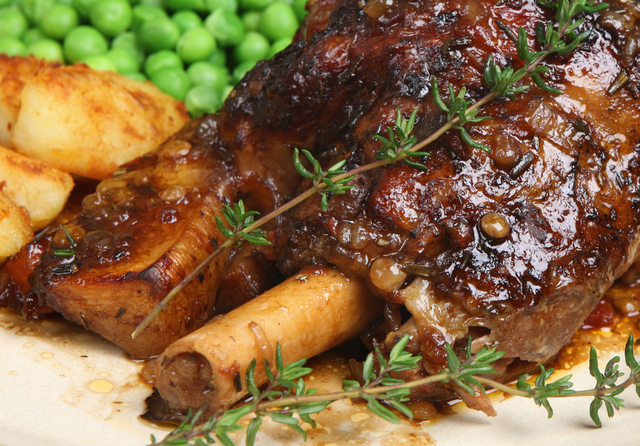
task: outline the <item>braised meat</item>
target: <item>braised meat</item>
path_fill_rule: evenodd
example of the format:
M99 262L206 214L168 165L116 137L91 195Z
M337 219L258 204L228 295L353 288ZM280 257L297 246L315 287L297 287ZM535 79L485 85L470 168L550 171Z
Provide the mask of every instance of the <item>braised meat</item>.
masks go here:
M444 343L463 344L472 335L475 350L484 344L495 344L511 358L541 363L554 355L576 330L606 290L636 257L640 176L637 125L640 107L635 97L640 68L636 55L640 15L634 6L616 0L607 12L586 16L579 30L592 29L590 37L571 55L548 57L546 81L563 92L559 97L532 85L514 101L499 99L480 110L493 119L466 127L473 138L491 148L490 154L471 148L452 130L428 148L431 155L417 160L425 170L400 163L357 175L348 194L331 196L325 212L317 196L279 219L275 247L280 270L288 277L309 264L332 264L347 274L363 277L372 291L394 305L405 305L413 317L403 328L386 334L389 345L403 331L414 333L423 355L425 372L434 373L444 365ZM308 149L327 167L344 158L350 170L374 160L382 143L372 137L393 125L398 108L406 117L417 107L416 138L425 138L446 121L432 99L431 78L435 76L443 94L450 83L457 91L465 85L470 99L478 99L489 91L482 78L484 60L490 55L502 66L523 64L507 30L523 26L532 37L537 23L552 20L555 11L529 0L487 1L395 1L317 0L292 46L250 72L231 94L219 115L198 119L153 154L124 167L123 174L101 185L76 222L78 243L72 258L56 255L66 242L61 233L48 248L34 276L33 292L45 304L115 341L136 356L156 354L170 341L204 323L213 308L217 288L229 261L224 257L167 309L140 340L125 340L137 322L221 240L213 221L222 204L241 198L262 212L309 186L293 170L292 148ZM630 81L620 88L610 88L623 72ZM178 192L174 201L161 194L170 189Z
M366 279L373 290L391 302L405 305L413 317L428 372L444 366L444 344L474 338L474 349L486 344L496 345L511 358L544 363L566 343L617 276L623 273L636 256L638 246L639 136L637 125L640 112L635 87L640 71L636 50L638 39L638 12L634 6L614 2L607 12L586 17L582 28L593 32L580 48L568 56L551 56L545 63L550 70L546 81L564 92L558 96L533 86L514 101L498 100L483 108L481 113L493 118L467 127L472 137L491 148L490 154L469 147L454 130L428 148L432 155L421 160L424 171L400 163L356 176L350 192L332 197L326 212L321 209L319 196L288 213L278 230L277 247L281 269L289 275L306 264L329 263ZM372 138L393 124L398 107L406 117L417 107L416 137L425 138L445 121L432 99L430 78L435 75L443 95L449 83L458 91L466 85L469 97L477 100L489 91L482 79L483 62L489 55L504 65L522 66L515 44L504 30L523 26L532 37L537 23L551 20L555 12L530 1L426 1L385 3L370 0L363 10L357 1L345 1L332 15L327 29L251 73L226 110L231 116L239 109L254 114L263 127L287 126L304 139L298 130L316 123L315 154L327 166L346 158L349 170L373 161L382 143ZM631 82L616 91L611 87L622 73L627 73ZM259 114L258 109L277 110L275 115ZM259 82L263 87L254 94L250 87Z
M503 379L517 370L547 361L569 340L615 278L626 270L638 251L638 189L640 185L637 123L640 107L634 96L640 68L635 61L638 11L617 2L608 13L587 17L581 28L594 30L589 38L573 55L549 57L547 82L564 92L560 97L534 86L515 101L498 100L481 110L493 118L467 128L472 137L492 149L489 154L469 147L454 130L429 147L430 155L418 160L424 170L400 163L357 175L347 194L330 196L328 209L323 211L319 195L287 213L278 223L276 242L277 261L285 276L294 275L308 265L329 264L365 280L374 293L387 299L387 322L374 334L390 348L404 332L413 335L409 349L422 354L424 367L402 377L410 379L437 372L445 366L445 343L462 351L471 335L473 351L488 343L507 353L496 369ZM417 108L416 137L425 139L446 121L433 99L431 77L435 76L443 93L450 83L458 91L465 85L470 98L479 99L489 91L482 78L483 63L489 55L503 65L523 66L508 32L522 26L533 36L538 22L552 20L554 12L533 2L430 1L396 2L346 0L342 2L316 1L309 19L298 35L299 41L270 62L260 64L239 85L221 111L221 135L237 134L236 156L262 158L265 163L258 175L270 175L272 148L279 158L288 146L312 151L326 168L344 159L349 170L374 161L382 143L374 137L393 125L398 108L407 117ZM225 387L213 374L227 371L234 358L241 371L243 365L233 341L206 343L207 332L224 323L219 320L174 344L163 353L156 369L158 391L176 410L199 405L213 412L232 403L220 399ZM469 406L495 414L488 400L439 385L417 389L415 396L439 399L457 391ZM616 91L611 87L624 70L632 82ZM403 320L398 308L404 305L412 317ZM236 162L239 171L250 170L244 162ZM304 181L297 190L305 191L312 183ZM245 348L257 348L248 340Z
M124 166L110 179L99 184L95 193L85 197L81 214L55 232L32 277L32 287L29 294L17 283L10 285L21 290L9 303L12 307L21 306L27 316L52 309L69 319L110 339L134 357L147 357L161 353L170 343L201 326L213 315L218 288L228 274L237 274L237 270L251 268L255 261L269 262L251 249L231 258L228 253L215 261L182 291L165 311L137 339L131 339L131 332L160 301L175 286L224 240L215 223L215 215L221 215L221 207L240 194L259 189L267 207L276 201L271 187L253 178L237 175L224 150L217 147L209 132L217 123L212 119L191 123L152 154ZM270 283L268 279L252 282L256 287L240 293L235 299L245 300L262 292ZM4 268L9 271L21 259L19 255ZM240 303L226 302L232 307Z

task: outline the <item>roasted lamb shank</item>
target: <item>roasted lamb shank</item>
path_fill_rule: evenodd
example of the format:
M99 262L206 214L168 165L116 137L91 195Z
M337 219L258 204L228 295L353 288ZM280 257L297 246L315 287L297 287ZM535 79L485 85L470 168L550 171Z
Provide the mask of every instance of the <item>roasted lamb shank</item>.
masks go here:
M372 292L386 299L389 322L384 336L390 346L401 333L413 334L414 347L422 353L424 373L435 373L444 366L444 344L462 347L471 335L474 350L488 343L506 352L503 374L511 361L545 362L567 342L610 285L637 258L640 169L637 149L640 106L636 98L640 67L636 54L640 30L635 6L615 0L606 12L586 16L580 30L591 29L591 34L573 54L547 57L545 82L562 91L562 95L551 94L525 79L530 88L514 100L497 99L480 111L493 118L466 127L472 138L492 149L489 154L468 146L454 129L428 147L429 155L417 160L424 170L400 163L357 175L348 193L330 197L328 210L322 210L318 195L278 220L274 251L265 256L277 259L280 270L289 277L308 265L334 265L347 275L364 279ZM293 45L269 61L259 63L232 92L219 115L205 117L192 123L157 152L124 168L126 184L110 183L148 198L144 224L103 219L103 209L123 209L132 201L124 191L104 202L99 193L75 222L85 233L72 260L56 258L55 236L33 277L32 297L74 319L119 343L152 306L221 240L212 219L222 204L242 198L268 209L310 186L295 173L292 161L293 147L311 151L325 168L345 159L348 170L375 160L382 143L373 137L394 124L397 109L405 116L418 109L414 136L425 139L446 121L433 99L431 79L435 77L443 95L449 84L457 91L466 86L468 98L477 100L489 91L482 77L484 60L490 55L500 66L523 66L512 37L520 26L534 37L537 23L553 20L554 11L531 0L485 1L394 1L318 0L310 6L310 14ZM230 261L224 256L152 324L145 345L124 347L140 356L158 353L167 342L193 329L212 311L219 282ZM107 229L111 238L134 249L109 251L109 259L95 261L88 234ZM134 311L119 312L124 303L94 297L98 292L119 293L117 285L125 283ZM158 194L177 185L184 194L173 205ZM171 176L166 166L197 166L192 174ZM178 223L176 231L155 232L165 217ZM184 309L189 324L171 317ZM160 344L149 346L154 333L163 333ZM402 305L411 313L408 321L399 318ZM150 171L146 182L135 172Z
M435 371L444 365L443 345L474 336L477 345L494 344L509 357L534 362L546 362L566 343L611 284L636 257L638 245L638 121L640 109L635 89L640 67L637 60L638 12L633 5L613 2L606 12L585 17L583 28L593 30L587 40L570 56L550 56L548 82L563 92L560 96L533 86L515 101L497 100L481 110L493 118L467 127L472 137L491 148L490 154L469 147L454 130L429 147L423 171L400 163L357 176L348 194L332 196L327 212L321 209L319 196L289 213L278 227L277 247L280 269L288 276L306 264L328 263L367 280L372 290L390 302L405 305L414 318L407 328L417 334L427 370ZM432 99L430 78L435 75L443 94L448 83L458 91L465 85L471 98L478 99L489 91L482 77L484 60L489 56L505 65L523 66L509 32L523 26L532 37L537 23L551 20L555 12L531 1L395 2L388 7L379 2L346 1L338 6L324 29L251 72L225 108L223 118L236 119L249 114L261 128L287 127L299 139L309 138L303 131L313 122L316 140L306 147L328 166L346 158L348 170L373 161L382 143L372 137L392 125L398 107L406 117L418 107L417 138L425 138L443 123L443 115ZM616 91L616 80L627 74L631 81Z

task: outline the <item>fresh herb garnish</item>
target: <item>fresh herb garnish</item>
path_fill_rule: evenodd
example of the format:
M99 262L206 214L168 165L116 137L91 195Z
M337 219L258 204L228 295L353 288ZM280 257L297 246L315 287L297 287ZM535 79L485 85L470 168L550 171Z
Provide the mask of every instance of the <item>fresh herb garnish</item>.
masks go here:
M203 412L189 413L184 422L176 429L159 442L152 436L152 446L185 445L203 446L215 443L216 439L225 446L235 445L227 433L244 430L239 423L242 415L255 414L246 431L246 446L253 446L263 418L268 417L274 421L289 426L306 440L306 434L299 424L306 422L314 428L316 424L310 415L320 412L333 402L342 399L361 398L367 401L367 409L390 422L399 423L399 417L389 409L393 407L408 418L414 417L411 411L404 403L412 388L434 383L454 381L465 392L475 396L476 391L485 392L485 386L490 386L508 394L532 399L536 404L545 408L551 418L553 414L549 399L564 397L594 397L590 410L590 416L596 426L602 426L598 411L604 402L609 417L614 416L614 410L623 407L623 401L618 395L633 384L640 398L640 366L633 353L633 334L628 337L625 349L625 363L630 369L629 378L616 386L616 380L622 376L617 367L620 358L616 357L609 361L604 372L599 372L595 350L592 346L589 371L597 379L594 389L579 391L572 390L571 374L549 382L554 370L540 366L541 370L533 386L527 382L529 375L521 375L515 387L484 377L496 371L491 365L505 354L485 345L476 355L471 355L471 341L465 352L466 359L462 362L450 346L446 346L447 367L438 374L409 382L393 377L389 373L416 369L422 358L404 351L410 337L405 334L386 358L377 348L366 357L362 374L363 386L359 381L343 380L343 392L318 394L315 389L306 389L303 378L313 370L304 366L306 360L301 360L286 366L283 364L279 343L276 354L276 374L271 373L269 363L265 360L269 383L260 391L254 380L255 359L248 369L245 378L246 386L253 399L250 403L234 409L217 413L204 422L200 422Z
M271 243L267 238L266 234L261 228L253 229L246 231L254 222L254 216L260 213L256 211L245 211L244 203L241 199L238 203L234 203L232 206L224 205L222 212L231 229L227 228L220 217L216 215L216 223L219 230L223 235L230 239L237 235L239 236L238 243L245 240L254 245L271 245Z

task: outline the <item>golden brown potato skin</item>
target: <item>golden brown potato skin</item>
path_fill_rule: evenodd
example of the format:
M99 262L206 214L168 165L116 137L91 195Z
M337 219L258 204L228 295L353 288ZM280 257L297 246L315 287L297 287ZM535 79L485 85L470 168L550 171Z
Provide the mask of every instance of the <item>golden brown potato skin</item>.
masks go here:
M149 82L137 82L117 73L93 70L86 66L77 64L72 66L59 66L43 65L37 75L26 81L22 90L21 107L12 135L12 148L27 156L40 159L61 170L94 179L106 179L119 166L151 151L184 126L189 119L184 104L163 93Z
M9 57L4 54L0 54L0 145L10 147L11 135L16 122L21 105L21 94L26 82L35 75L44 65L55 66L60 64L47 63L43 60L39 60L32 57L27 58L19 57Z
M41 161L24 156L0 146L0 177L6 184L2 191L18 205L24 207L29 212L32 231L37 231L47 226L62 210L74 185L73 178L67 173L58 170Z
M19 251L19 249L33 238L33 233L31 229L29 215L26 209L15 204L3 191L4 182L0 182L0 265L8 257Z

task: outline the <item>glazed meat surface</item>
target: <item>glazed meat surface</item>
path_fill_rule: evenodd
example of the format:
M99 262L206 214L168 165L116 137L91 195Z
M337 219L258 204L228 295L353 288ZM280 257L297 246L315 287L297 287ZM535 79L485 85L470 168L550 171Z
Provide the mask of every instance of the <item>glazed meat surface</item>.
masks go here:
M544 62L550 69L546 81L564 92L558 97L533 85L515 101L498 100L480 110L493 118L467 127L472 137L491 148L490 155L467 146L453 130L427 149L432 155L419 159L424 171L400 163L357 175L348 194L330 197L328 211L321 210L318 196L279 219L275 248L281 272L290 276L308 264L330 264L366 280L370 289L393 305L405 305L412 317L408 329L419 340L427 372L437 371L444 363L443 344L475 338L474 349L485 343L498 345L509 357L540 363L553 356L577 329L612 282L636 258L639 173L637 124L640 110L634 95L640 67L635 58L638 38L637 11L625 3L614 2L607 12L586 17L582 28L594 30L588 40L568 57L553 56ZM451 83L457 91L465 85L470 99L478 99L489 91L482 79L483 62L489 54L502 66L522 67L515 44L502 29L523 26L533 37L537 22L551 20L554 12L531 1L428 1L370 2L318 0L296 38L296 42L272 60L259 63L232 92L220 115L200 118L154 154L125 167L127 184L114 187L114 197L92 203L76 221L85 233L109 230L108 240L131 244L127 250L113 249L98 262L87 247L93 239L85 237L72 261L54 255L59 246L50 244L35 275L34 288L42 303L85 325L120 343L153 306L212 249L211 238L219 240L213 219L222 204L241 198L262 211L310 186L295 173L292 161L293 147L310 150L327 167L346 158L349 170L374 160L382 143L372 137L393 125L398 108L406 116L418 108L415 136L424 139L446 121L432 99L431 76L435 76L443 94ZM138 356L154 354L171 340L197 327L211 313L219 283L229 262L223 258L179 300L156 321L145 341L124 348ZM170 187L183 187L185 202L175 206L163 198L131 220L114 223L126 205L127 190L133 188L135 197L153 198ZM607 91L622 71L628 72L630 83L612 93ZM138 171L150 171L150 187L132 184ZM167 208L176 208L174 227L162 221ZM172 144L190 149L162 158ZM491 235L489 217L505 234ZM195 312L177 318L175 311L189 307ZM128 306L118 299L132 299Z
M321 211L319 196L290 212L278 227L277 248L281 269L290 275L306 264L328 263L366 279L374 291L393 303L404 304L413 316L428 371L444 366L443 344L475 337L474 349L485 343L498 345L509 357L544 363L565 344L616 277L622 274L636 255L638 244L638 121L640 110L633 87L639 75L635 50L638 36L637 11L631 6L614 2L607 12L587 17L582 29L594 30L586 42L568 57L552 56L545 63L550 69L546 81L564 92L558 96L533 86L514 101L498 100L480 111L493 118L467 127L472 137L491 148L490 155L467 146L454 130L428 148L432 155L421 160L426 170L397 164L356 176L351 192L330 198L328 211ZM489 91L482 79L483 62L490 54L501 65L522 66L515 44L500 27L524 28L533 37L536 23L552 20L554 12L531 1L401 1L387 7L371 0L363 10L356 1L346 1L336 8L325 29L277 56L273 62L259 65L244 81L224 110L223 119L231 122L251 116L260 132L287 130L290 144L313 151L326 167L346 158L349 170L372 161L382 143L372 138L393 124L398 107L406 117L417 107L416 137L425 138L445 121L432 100L430 78L435 75L443 95L449 83L457 90L466 85L469 98L478 99ZM486 214L509 232L495 240L481 220ZM607 91L623 70L629 74L632 83L612 93Z
M219 259L181 294L167 311L138 340L132 340L130 334L141 321L170 290L213 249L219 236L213 215L218 214L225 196L234 193L236 185L229 173L231 169L220 152L213 150L199 140L197 127L189 126L154 153L121 168L114 177L99 184L95 193L83 199L83 212L55 233L34 274L32 292L26 303L27 307L37 305L28 301L38 298L39 304L53 309L73 321L101 334L119 345L136 358L160 353L166 345L203 324L213 313L216 292L227 258Z

